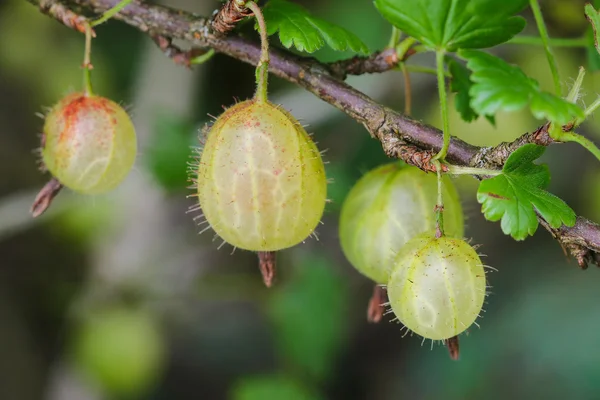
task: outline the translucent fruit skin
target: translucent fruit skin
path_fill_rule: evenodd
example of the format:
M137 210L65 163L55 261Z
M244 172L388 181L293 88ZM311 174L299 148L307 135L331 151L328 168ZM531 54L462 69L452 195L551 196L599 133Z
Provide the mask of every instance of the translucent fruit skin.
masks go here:
M425 233L414 238L402 248L396 258L395 266L387 287L388 296L392 310L402 324L414 332L428 339L443 340L456 336L468 328L477 318L483 306L485 296L486 280L483 266L477 252L467 243L461 239L447 237L435 238L432 233Z
M280 108L268 102L248 100L230 107L216 120L209 132L200 160L197 181L199 202L207 220L218 235L227 242L238 248L255 251L274 251L290 247L303 241L312 233L322 217L326 200L326 180L323 162L316 145L294 117Z
M122 182L131 169L135 161L137 150L135 129L130 118L124 109L116 103L103 97L81 93L74 93L64 98L52 108L46 117L44 128L45 143L42 149L43 162L49 171L65 186L77 192L85 194L99 194L112 190Z
M435 216L434 209L437 198L437 179L435 174L428 174L414 167L395 162L381 166L363 176L350 191L343 204L340 217L339 232L342 249L350 263L361 273L379 284L387 284L393 265L395 255L407 241L418 234L435 229ZM444 224L446 235L461 238L464 234L464 218L458 194L451 180L445 176L445 185L443 196L445 209L444 216Z

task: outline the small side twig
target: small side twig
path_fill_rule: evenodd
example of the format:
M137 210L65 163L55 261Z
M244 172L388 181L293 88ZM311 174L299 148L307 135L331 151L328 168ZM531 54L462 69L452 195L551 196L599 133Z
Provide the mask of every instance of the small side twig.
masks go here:
M263 277L263 280L266 287L271 287L273 283L275 277L276 263L276 252L272 251L267 251L265 252L258 252L259 264L259 268Z
M48 209L51 204L52 200L56 197L63 187L63 186L56 178L52 178L40 191L36 197L30 210L30 212L34 218L35 218L41 215Z
M87 18L74 12L56 0L43 0L39 2L39 7L42 12L54 18L69 28L74 29L81 33L86 33L86 28ZM95 37L95 32L92 30L92 36Z
M376 52L368 56L356 56L352 58L339 61L327 64L332 75L344 80L347 75L359 75L369 73L379 73L387 71L397 66L400 61L395 48L389 48L380 52Z
M252 15L252 11L245 7L240 6L235 0L228 0L215 14L211 24L214 31L222 34L226 34L233 30L238 22L244 18Z
M175 64L184 66L191 69L192 61L193 59L207 53L210 49L193 48L186 51L173 44L171 39L157 34L150 34L150 37L163 53L169 58L173 60Z
M432 159L436 156L437 152L432 150L424 150L416 146L407 143L395 137L387 135L380 138L384 152L388 157L400 159L411 165L417 166L417 167L426 172L437 172L437 168ZM441 172L448 172L448 167L441 163Z

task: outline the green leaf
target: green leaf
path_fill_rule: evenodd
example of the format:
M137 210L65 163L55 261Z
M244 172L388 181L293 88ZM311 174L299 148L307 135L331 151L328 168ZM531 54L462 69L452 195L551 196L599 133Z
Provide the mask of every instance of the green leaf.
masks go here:
M467 60L467 67L472 71L471 78L473 84L469 92L471 96L471 107L478 113L484 115L493 115L500 110L511 111L516 111L528 106L533 115L539 119L544 119L564 125L568 123L575 118L584 118L584 111L577 105L540 89L538 82L528 76L518 67L507 63L499 58L483 52L474 50L461 50L458 55Z
M289 49L292 45L299 50L312 53L321 48L326 44L335 50L340 51L350 50L364 54L369 54L369 49L356 35L341 27L311 15L305 8L297 4L283 0L270 0L262 10L266 21L268 34L272 35L279 31L279 37L282 44Z
M587 48L588 63L591 71L596 71L600 69L600 28L600 16L599 12L595 10L594 5L587 3L584 9L586 17L590 23L591 27L590 35L590 44Z
M461 48L484 48L494 46L507 41L522 30L526 23L523 17L513 16L524 9L528 0L375 0L375 4L380 13L391 23L402 31L415 38L428 47L438 50L455 51Z
M317 396L300 382L295 380L288 376L283 375L275 376L254 376L242 378L239 382L236 383L231 394L231 400L277 400L281 399L290 400L317 400L321 398Z
M471 98L469 92L472 85L473 84L470 78L471 72L463 65L450 57L447 57L447 63L449 71L452 77L451 84L451 90L456 93L455 106L456 110L460 114L462 119L467 122L471 122L477 119L480 115L470 106ZM495 125L495 116L485 116L492 125Z
M146 154L147 167L157 182L166 190L173 191L185 189L188 185L188 163L192 154L192 143L195 139L193 134L194 130L193 126L187 121L175 116L164 113L157 115L153 127L151 142Z
M584 8L585 14L592 27L594 34L594 41L596 49L600 54L600 12L596 11L593 5L589 3L587 3Z
M501 220L502 231L516 240L523 240L529 235L533 235L538 227L536 211L555 229L562 225L573 226L576 220L576 216L573 210L561 199L544 190L549 185L550 175L547 165L534 165L533 161L540 157L545 151L545 147L532 144L526 144L511 154L504 166L502 174L482 181L478 187L477 200L482 206L482 211L486 219L493 221Z
M317 381L326 381L332 371L338 352L344 343L343 339L346 331L348 318L346 306L349 300L347 288L327 259L311 255L300 261L294 270L294 276L287 280L287 284L278 287L269 301L269 313L279 353L285 357L285 364L290 365L293 369Z

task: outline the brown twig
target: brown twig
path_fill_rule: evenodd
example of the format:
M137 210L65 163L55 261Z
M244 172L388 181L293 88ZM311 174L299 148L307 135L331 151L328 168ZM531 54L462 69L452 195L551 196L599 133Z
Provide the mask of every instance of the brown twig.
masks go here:
M282 50L271 49L269 72L302 87L343 112L364 126L372 136L382 142L386 154L406 157L416 163L428 151L437 153L443 144L442 133L437 129L385 107L332 74L328 66L313 59L303 58ZM260 58L260 45L255 41L234 35L223 36L235 18L227 18L217 24L217 30L211 20L183 11L135 0L114 17L144 32L161 35L167 38L185 40L198 47L211 47L216 51L256 66ZM577 258L597 263L600 246L600 226L580 217L574 227L562 227L558 230L548 229L567 250ZM505 144L491 148L480 148L455 138L450 143L447 160L458 165L469 166L497 165L505 160L507 149ZM52 0L57 4L75 4L99 14L113 7L120 0ZM532 142L544 145L544 127L531 134L525 135L508 148ZM231 16L236 12L222 9L219 13ZM45 0L26 0L38 6ZM543 226L548 227L544 220L539 218ZM230 0L225 6L233 7ZM407 152L417 157L403 155ZM423 166L428 169L426 161Z
M395 48L389 48L380 52L376 52L371 55L366 57L362 56L356 56L350 59L329 63L328 67L332 74L333 75L341 79L345 79L347 75L359 75L369 73L379 73L387 71L397 66L400 61Z
M38 217L44 213L48 209L51 204L52 200L56 197L63 187L57 179L53 178L45 184L36 197L30 210L33 218Z

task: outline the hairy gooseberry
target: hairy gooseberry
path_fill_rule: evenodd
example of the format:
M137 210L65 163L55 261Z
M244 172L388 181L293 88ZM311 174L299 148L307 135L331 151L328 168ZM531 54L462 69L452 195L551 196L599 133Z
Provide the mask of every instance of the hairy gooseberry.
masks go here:
M311 234L321 219L326 201L326 180L323 162L317 147L305 130L291 114L265 100L251 99L237 104L229 108L215 121L209 132L201 156L197 174L197 187L199 202L207 221L221 238L236 247L254 251L275 251L290 247L303 241Z
M428 174L415 167L398 162L393 162L379 167L369 172L360 179L350 191L342 206L339 224L339 233L342 250L349 261L358 271L379 284L386 284L394 262L394 255L413 237L421 233L435 229L435 208L437 196L437 180L435 174ZM444 188L443 192L445 231L448 236L462 237L464 233L464 223L462 209L457 191L449 178L444 176Z
M443 236L437 239L430 231L415 237L405 244L396 256L394 268L387 286L388 295L391 308L398 320L409 329L425 338L436 340L443 340L451 338L461 333L474 323L483 306L486 287L486 279L483 265L476 251L465 240Z
M112 190L122 182L132 168L136 157L137 147L135 129L129 116L120 105L104 97L82 93L74 93L65 97L54 106L47 115L45 120L42 153L44 165L61 184L77 192L88 194L98 194Z

